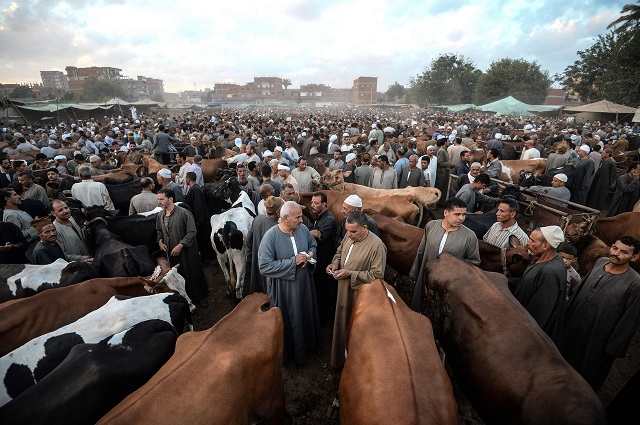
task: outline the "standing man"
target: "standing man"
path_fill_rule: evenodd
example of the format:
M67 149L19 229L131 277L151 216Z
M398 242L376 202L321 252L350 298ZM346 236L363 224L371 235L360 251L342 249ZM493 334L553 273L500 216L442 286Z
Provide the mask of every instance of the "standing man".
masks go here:
M498 149L494 148L487 151L487 166L486 173L492 178L500 179L502 174L502 164L499 159L500 154Z
M51 211L55 218L53 223L57 232L57 242L63 250L68 261L84 261L91 262L92 258L90 249L87 243L86 234L71 215L71 210L64 201L55 198L51 203Z
M139 194L135 195L131 198L129 210L129 215L138 214L151 211L157 207L157 197L153 190L155 186L154 180L148 177L144 177L140 179L140 184L143 191Z
M387 251L385 246L378 236L369 231L367 217L360 211L354 211L347 216L345 224L346 234L331 262L324 270L329 276L338 281L338 292L334 324L330 365L333 369L337 369L344 365L347 327L350 319L358 288L362 285L384 277Z
M102 206L107 210L114 211L115 208L105 185L100 182L96 182L91 179L91 170L85 166L81 166L78 172L82 182L73 185L71 189L72 196L79 201L86 207L94 206L95 205Z
M189 188L185 198L185 202L191 209L195 224L198 230L196 238L202 259L213 258L214 252L210 238L211 230L211 214L209 214L205 198L201 188L196 183L197 176L192 172L186 172L185 181Z
M337 282L325 273L325 269L331 262L335 252L334 240L337 229L336 219L327 207L327 195L321 192L317 192L312 197L310 208L316 218L309 233L317 240L317 248L316 255L317 263L314 277L318 307L321 324L329 322L335 316L335 306L337 294Z
M388 156L384 155L379 155L378 160L378 168L373 169L370 179L369 187L381 189L397 189L397 178L398 176L394 169L390 168Z
M437 164L438 160L435 154L435 146L429 145L426 149L427 154L429 158L429 163L428 168L430 176L430 187L436 187L437 177Z
M348 153L345 159L345 163L342 168L344 181L346 183L356 183L356 177L355 173L356 167L357 157L355 153Z
M418 159L417 155L411 155L408 160L408 166L402 168L399 177L398 188L414 187L425 187L425 177L423 172L417 168Z
M368 186L373 168L370 164L371 155L365 152L361 156L361 164L356 168L354 172L355 178L355 183L364 186Z
M39 185L34 183L34 177L31 172L21 172L18 176L18 182L23 186L24 190L24 197L41 201L46 207L49 203L49 199L46 192L46 189Z
M600 165L595 174L587 196L587 206L601 211L604 210L607 196L611 187L615 186L617 175L617 166L615 161L611 156L612 150L608 148L602 151Z
M52 263L59 259L65 259L64 253L61 247L56 243L57 233L55 226L51 222L47 220L49 222L41 226L38 232L38 235L40 239L36 245L31 256L31 260L32 264L41 265L47 265Z
M565 238L564 233L559 226L547 226L534 230L531 234L527 244L529 252L538 259L531 263L525 270L519 281L515 278L509 280L510 286L515 285L512 291L514 296L536 321L540 327L556 345L560 345L563 329L567 290L566 279L566 270L561 256L557 255L556 248Z
M182 187L178 186L172 179L172 175L171 171L167 168L161 168L157 173L157 178L158 182L162 188L169 189L174 192L175 200L174 202L184 202L184 198L183 191Z
M194 303L199 303L200 307L204 308L208 306L207 298L208 288L207 282L205 277L196 239L197 233L195 222L191 213L187 210L174 204L175 195L172 190L163 188L158 191L157 196L158 205L164 210L156 215L156 222L157 240L160 250L164 252L172 267L180 263L178 271L185 278L185 288L188 295Z
M267 231L272 227L277 225L280 217L280 209L285 201L279 197L271 196L265 200L264 204L266 211L264 214L260 214L253 220L247 236L247 252L250 253L251 265L251 276L249 293L259 292L263 293L267 293L266 284L266 277L261 274L259 269L258 250L262 239Z
M2 157L0 160L0 188L4 188L8 186L13 180L13 176L15 172L11 167L11 160L7 157Z
M455 196L464 201L467 206L467 213L476 213L476 204L484 205L488 205L492 207L495 203L495 199L481 193L490 183L490 179L486 173L481 173L476 177L472 183L466 184L459 189ZM482 212L481 208L478 212Z
M333 157L329 162L329 170L333 171L336 170L342 170L344 165L344 163L341 158L341 152L338 150L334 151L333 152Z
M470 170L470 160L471 158L469 150L460 152L460 161L456 164L454 174L461 176L467 174Z
M637 162L633 162L627 166L627 173L618 178L616 188L609 209L607 213L607 217L611 217L622 213L631 211L637 202L640 195L640 164Z
M630 267L630 261L638 261L640 250L640 241L630 236L623 236L610 246L609 256L598 259L584 279L578 291L568 304L566 312L562 343L560 349L563 356L585 379L595 391L599 390L602 384L606 379L615 358L623 358L638 327L640 316L640 275Z
M297 192L299 191L299 187L298 183L294 177L290 173L290 167L285 165L280 164L276 167L278 167L278 176L282 179L281 186L285 184L289 184L293 186L295 191Z
M574 180L573 193L571 199L574 202L585 206L589 188L595 171L595 164L589 156L590 149L588 145L584 144L578 150L579 159L575 164L576 175Z
M420 164L421 170L424 176L425 182L425 187L431 187L431 173L429 167L430 169L430 158L428 155L424 155L420 157Z
M300 157L298 161L298 167L292 170L291 174L295 179L298 183L298 192L310 192L314 191L314 184L317 184L320 180L320 176L318 172L313 168L309 166L305 157Z
M335 237L335 246L338 247L346 235L346 217L354 211L362 211L363 206L361 198L357 195L353 194L347 197L342 204L341 213L343 214L343 218L338 226ZM377 236L380 237L380 231L376 223L372 218L365 214L367 221L367 229L372 232Z
M504 197L499 204L496 213L497 222L492 225L483 237L483 241L500 248L508 248L512 246L511 242L511 236L515 236L518 241L520 246L525 246L529 239L528 235L520 228L516 220L517 215L519 211L519 203L512 197Z
M449 188L450 170L451 164L449 156L446 148L447 138L443 136L439 136L436 144L438 148L436 155L437 159L437 182L435 187L441 191L442 195L440 199L439 204L446 200Z
M302 208L294 202L288 201L281 208L279 224L266 231L258 251L259 272L267 278L267 292L273 306L279 307L283 315L284 327L284 363L290 353L293 352L294 360L300 366L306 362L306 351L321 349L321 332L313 276L315 267L314 260L317 242L302 223Z
M444 209L444 219L429 221L425 227L424 234L418 249L417 254L409 275L415 282L415 289L411 308L416 312L421 312L424 291L423 278L423 272L426 262L436 258L443 252L447 252L461 259L468 261L477 266L480 264L480 257L477 237L472 230L463 225L467 212L465 202L458 198L452 197L445 202Z

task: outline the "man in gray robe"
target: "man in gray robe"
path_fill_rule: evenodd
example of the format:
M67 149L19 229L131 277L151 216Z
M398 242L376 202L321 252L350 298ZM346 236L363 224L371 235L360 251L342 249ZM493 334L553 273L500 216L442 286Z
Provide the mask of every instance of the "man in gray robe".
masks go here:
M259 292L263 293L267 293L266 286L266 277L260 273L258 261L258 251L261 241L268 230L278 224L278 220L280 216L280 209L284 202L281 197L270 196L263 202L266 210L266 214L260 214L253 220L247 236L247 251L250 252L251 266L251 276L249 293Z
M566 175L562 173L558 173L552 177L552 187L542 186L532 186L527 189L530 191L543 194L547 194L553 197L569 201L571 196L571 193L565 185L568 179ZM568 204L543 197L543 200L548 203L566 207Z
M64 201L56 199L51 202L51 209L52 213L55 217L53 224L57 231L57 242L64 252L66 258L70 261L86 261L90 263L92 261L91 252L86 239L86 235L82 228L79 226L71 215L70 209Z
M574 181L573 191L571 201L582 205L586 204L587 195L595 172L595 163L589 156L590 148L586 145L581 145L578 151L579 159L575 164L576 175Z
M289 355L292 351L296 364L301 365L306 362L306 350L321 350L321 331L313 275L315 268L316 240L302 223L302 208L291 200L282 205L280 223L266 232L258 250L259 271L267 278L267 291L272 305L281 308L284 324L284 352L283 363Z
M462 224L466 217L466 203L459 198L451 197L444 204L444 219L429 221L425 227L425 231L409 275L416 282L411 309L421 313L424 293L423 272L426 262L436 258L443 252L447 252L461 259L468 261L477 266L480 264L480 259L478 241L476 235L473 231Z
M607 217L611 217L622 213L632 211L635 204L638 201L640 193L640 164L637 162L632 162L627 168L627 173L618 178L615 192L612 199L609 209L607 213Z
M630 267L630 262L638 260L640 249L640 241L632 237L624 236L611 245L608 258L603 257L596 261L567 307L562 342L560 350L564 358L581 374L594 390L598 391L606 379L615 358L620 358L625 356L640 321L640 275Z

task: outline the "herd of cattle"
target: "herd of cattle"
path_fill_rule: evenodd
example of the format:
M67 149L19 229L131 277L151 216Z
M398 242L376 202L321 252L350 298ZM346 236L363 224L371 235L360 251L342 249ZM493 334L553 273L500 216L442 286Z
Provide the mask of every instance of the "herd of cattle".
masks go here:
M283 322L279 309L270 307L265 294L243 295L247 256L244 242L256 211L252 202L231 176L220 177L221 160L204 160L207 204L212 212L211 241L231 293L244 301L207 331L192 332L191 317L194 308L185 291L185 281L164 257L150 255L157 250L154 215L115 216L99 208L73 207L78 222L87 223L95 252L93 265L59 260L48 266L0 265L0 423L23 424L43 423L174 423L177 417L183 423L288 423L282 374ZM443 350L455 376L486 423L567 424L606 424L605 409L587 383L564 361L558 350L507 290L505 275L520 276L532 259L525 246L500 249L480 241L481 269L446 255L426 265L424 315L409 310L390 284L379 281L360 287L348 332L347 358L339 386L341 423L458 424L457 402L440 354ZM351 192L361 196L367 214L376 221L388 251L388 265L405 275L410 269L423 233L421 227L442 194L435 188L412 188L383 191L334 181L335 174L322 175L330 210L339 222L342 202ZM607 250L605 244L630 231L640 233L640 213L629 213L597 221L596 238L581 224L569 226L567 234L578 246L580 264L586 267ZM116 207L128 212L128 200L140 191L138 171L124 170L120 181L110 180L107 186ZM481 238L495 220L495 214L469 215L465 223ZM299 201L310 215L311 193L300 193ZM147 160L142 173L157 171L158 165Z

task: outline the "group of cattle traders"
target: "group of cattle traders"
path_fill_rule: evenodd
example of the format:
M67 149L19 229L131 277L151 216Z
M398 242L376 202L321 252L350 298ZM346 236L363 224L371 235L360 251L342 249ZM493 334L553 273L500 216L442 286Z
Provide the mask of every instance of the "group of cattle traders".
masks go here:
M510 141L509 133L524 132L522 158L541 158L554 145L552 156L555 165L572 165L580 170L581 182L575 192L560 197L580 203L602 202L589 187L609 187L618 180L611 208L617 214L630 210L640 196L640 166L633 162L619 179L610 170L611 155L626 150L640 129L597 122L576 130L570 122L428 115L421 119L377 114L357 116L345 111L344 117L307 114L294 118L259 114L187 114L171 118L165 115L72 122L34 130L30 127L3 129L1 142L9 143L0 155L0 206L4 212L0 230L0 262L47 264L59 259L91 262L92 247L64 201L48 198L44 187L34 181L33 171L50 170L52 180L64 175L82 179L73 195L83 202L113 208L104 184L92 181L91 176L116 168L116 154L140 149L155 155L160 161L178 158L177 168L159 171L162 189L155 193L152 179L142 179L141 193L131 203L130 213L145 213L159 206L163 209L157 216L158 248L170 257L180 257L193 273L186 277L188 294L205 308L208 286L197 254L203 239L192 213L175 204L183 198L192 211L202 209L202 172L199 166L206 147L214 142L235 153L226 160L235 166L240 185L253 199L258 212L247 240L252 267L250 292L265 292L283 312L285 327L285 360L290 354L297 365L305 364L307 351L322 351L321 326L332 324L331 366L339 370L344 364L347 325L359 286L385 277L387 251L375 221L361 211L364 206L360 196L350 195L341 207L345 217L339 222L329 210L325 193L314 192L309 212L296 202L296 193L313 191L321 176L313 167L312 158L324 158L328 170L342 170L344 181L381 189L428 186L449 190L449 173L458 174L463 184L444 202L442 219L428 221L409 276L416 285L413 308L420 312L422 300L422 275L425 264L445 252L479 266L478 236L464 225L466 215L488 203L496 207L497 222L484 234L484 242L503 248L525 244L534 259L521 277L508 281L512 292L570 363L597 391L605 380L615 358L624 356L640 320L640 276L629 264L640 256L640 241L627 235L611 243L609 255L598 260L583 278L573 269L578 254L559 226L542 226L527 234L517 223L519 205L515 199L487 197L491 177L499 177L502 141ZM37 150L36 161L12 160L13 155ZM486 153L486 164L472 163L470 153L479 149ZM562 187L568 176L556 173L553 187ZM424 154L418 154L417 138L428 139Z

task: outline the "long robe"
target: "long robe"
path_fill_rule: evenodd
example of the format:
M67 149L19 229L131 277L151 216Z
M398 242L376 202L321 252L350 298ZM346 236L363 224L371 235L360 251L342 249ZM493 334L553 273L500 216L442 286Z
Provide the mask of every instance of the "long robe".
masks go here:
M346 332L357 294L357 289L363 284L367 284L377 279L383 279L385 270L387 250L383 242L373 232L369 231L367 236L361 241L355 243L349 238L345 236L331 262L339 261L340 268L355 271L349 278L338 280L338 292L333 333L330 364L332 368L338 368L345 364ZM351 246L353 246L346 265L346 256Z
M445 195L449 193L450 167L450 159L447 151L444 147L440 147L438 150L436 155L437 159L437 177L435 187L441 191L442 195L437 205L443 205L448 197Z
M189 211L176 205L171 214L168 228L165 224L165 211L157 212L156 219L157 242L162 239L167 248L166 254L172 267L179 263L178 273L185 278L185 290L194 303L207 298L208 288L198 248L196 237L197 230L193 217ZM183 243L183 248L179 256L171 256L169 252L179 243Z
M609 188L615 183L617 177L616 164L612 158L602 161L593 179L587 198L587 206L594 209L603 210L605 206L607 196L609 192Z
M197 241L200 252L203 259L214 258L214 251L210 240L211 230L211 225L210 221L211 215L208 210L205 198L201 188L197 185L190 187L190 188L185 197L185 201L192 211L197 230Z
M326 267L331 263L335 253L335 237L337 230L337 226L335 218L329 209L320 214L313 223L311 229L320 231L321 235L317 242L317 253L316 258L317 262L314 274L314 280L319 313L321 324L327 323L334 318L337 295L337 281L325 272Z
M424 291L423 278L423 273L426 262L437 258L439 254L438 249L445 232L442 226L443 219L429 221L425 227L423 238L420 244L412 267L409 276L416 281L411 309L420 313L422 309ZM480 264L480 259L478 241L476 234L470 229L462 224L458 229L447 234L447 239L443 248L442 252L447 252L463 260L468 261L477 266Z
M317 244L307 227L302 224L295 230L293 235L297 249L294 253L291 237L282 231L279 226L274 226L266 232L258 250L258 258L259 270L267 279L267 294L270 298L272 306L279 307L282 313L284 324L284 353L283 362L287 361L289 353L293 352L295 363L300 364L306 363L306 351L321 349L321 331L313 275L315 268L313 264L307 263L304 267L296 265L295 254L311 251L315 256Z
M576 174L573 187L571 201L582 205L586 205L586 200L589 188L595 169L595 163L591 158L587 157L588 158L579 160L575 165Z
M609 209L607 213L607 217L611 217L622 213L631 211L638 200L640 193L640 179L632 179L627 173L618 178L615 192L612 199Z
M91 252L86 241L86 235L82 228L76 223L74 217L69 217L69 225L62 224L56 220L53 223L57 231L57 242L63 250L68 261L80 261L92 256Z
M251 273L249 293L259 292L266 293L266 277L260 273L258 261L258 251L260 244L267 230L276 225L279 221L268 218L265 214L260 214L253 220L247 236L247 250L250 254L251 262Z
M640 275L631 268L618 276L607 272L603 269L609 262L609 258L599 258L585 277L581 286L567 307L561 350L563 356L587 381L596 392L606 379L615 358L624 357L640 322Z
M557 253L554 258L545 262L532 262L525 270L513 292L514 296L536 321L541 328L558 347L561 341L566 303L567 286L566 281L566 269L561 258Z

